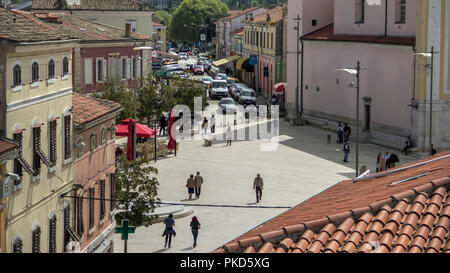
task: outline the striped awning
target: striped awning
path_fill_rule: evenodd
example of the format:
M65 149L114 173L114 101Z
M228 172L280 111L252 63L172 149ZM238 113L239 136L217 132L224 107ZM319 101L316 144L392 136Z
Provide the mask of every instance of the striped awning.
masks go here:
M231 56L214 62L213 63L214 66L218 66L223 65L230 62L234 61L242 57L238 55L233 55L235 56Z
M249 59L249 57L247 56L243 56L245 57L241 57L238 61L236 65L236 69L238 70L242 70L242 66L245 61Z

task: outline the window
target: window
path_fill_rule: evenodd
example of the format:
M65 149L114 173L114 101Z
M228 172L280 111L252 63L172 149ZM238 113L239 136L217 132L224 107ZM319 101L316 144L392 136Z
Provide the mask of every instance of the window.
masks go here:
M115 125L116 124L112 123L110 129L111 134L110 135L110 139L113 140L115 139Z
M107 129L103 128L101 130L101 137L100 141L101 145L104 145L106 142L106 130Z
M34 83L39 81L39 64L37 62L33 62L32 67L32 83Z
M132 71L133 79L136 79L137 65L137 60L138 59L134 58L132 60L132 66L133 64Z
M81 139L79 139L76 146L77 148L77 158L81 158L83 155L83 140Z
M16 64L13 69L13 87L20 86L21 84L21 69L20 65Z
M94 191L94 187L90 188L89 189L89 229L92 229L94 226L94 207L95 203L94 196L95 192Z
M90 147L89 147L91 152L92 152L96 149L97 145L97 136L95 134L91 134L90 139Z
M28 163L23 157L23 153L22 152L23 148L22 143L23 138L22 131L19 131L15 133L14 132L13 137L14 141L18 143L19 153L18 157L14 160L14 173L18 174L21 178L23 175L22 169L25 169L28 174L32 176L34 175L32 168ZM14 181L15 185L19 184L22 182L20 181Z
M13 253L22 253L23 251L23 244L22 239L18 238L17 238L13 241Z
M64 230L64 244L63 248L65 252L67 244L70 242L70 236L69 232L70 224L70 205L68 205L64 208L63 212Z
M71 117L70 115L66 115L65 117L64 115L64 159L67 160L71 158Z
M105 180L101 180L100 183L100 215L100 219L104 219L106 213L105 200Z
M92 60L90 59L85 59L84 62L84 83L87 84L92 84L92 74L93 76L92 69Z
M56 253L56 215L52 215L49 221L49 253Z
M396 18L395 19L395 23L400 24L402 24L406 23L406 0L396 0L396 6L395 10L396 14L395 13Z
M365 11L365 0L355 0L355 23L360 24L364 23Z
M111 198L110 205L110 211L113 211L115 206L114 200L115 198L115 175L116 174L112 173L110 175L110 200Z
M63 74L61 75L65 76L69 74L69 61L67 57L64 57L63 60L63 70L62 68Z
M54 60L50 60L48 64L48 79L53 79L55 76L55 64Z
M39 226L37 226L33 229L32 234L32 253L40 253L40 244L41 230Z
M54 120L50 120L49 125L50 134L49 139L49 150L50 162L54 165L56 165L57 156L56 147L56 130L57 128L56 119L52 119Z
M97 82L102 82L104 80L103 75L104 77L103 64L103 60L97 60L97 67L96 65L97 71Z
M126 79L128 78L127 75L127 59L123 58L125 59L122 59L122 79Z
M40 174L41 163L41 159L47 167L51 169L54 165L41 149L41 129L40 125L38 126L33 127L33 169L36 175Z
M275 34L271 33L271 49L274 49L273 44L274 39L274 35Z

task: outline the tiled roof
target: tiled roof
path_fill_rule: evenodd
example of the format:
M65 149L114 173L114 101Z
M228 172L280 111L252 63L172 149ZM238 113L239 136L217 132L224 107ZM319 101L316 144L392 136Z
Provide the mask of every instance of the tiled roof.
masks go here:
M248 19L246 22L257 23L262 23L267 22L267 15L271 16L270 17L270 23L276 23L283 19L283 11L284 7L282 6L277 6L273 8L268 10L265 12L257 15L253 17L253 20Z
M119 112L121 108L120 104L111 101L100 99L94 98L89 96L85 96L74 92L72 97L73 109L74 123L77 125L82 125L86 123L90 122L104 115L115 112Z
M306 35L301 38L304 40L309 40L332 41L348 41L352 42L373 43L385 44L408 45L415 45L415 37L395 37L391 36L361 35L352 35L338 34L334 34L334 24L329 25L312 33Z
M17 144L16 144L11 140L4 139L0 139L0 155L17 147Z
M133 10L141 10L146 8L142 3L134 0L66 0L67 5L63 7L59 7L59 0L33 0L32 9L56 10L61 9L86 10L122 10L126 11Z
M449 235L450 215L450 150L435 156L391 170L391 172L377 173L378 177L374 177L354 182L350 180L342 182L313 197L216 250L215 252L278 252L282 253L325 252L384 252L450 252L450 239Z
M252 7L245 10L241 10L231 11L231 14L228 16L224 18L221 19L223 20L231 20L247 13L250 13L261 8L262 7Z
M11 10L9 11L0 7L0 39L4 39L16 42L39 42L44 41L67 40L77 38L73 35L64 33L32 16L28 13L23 11Z
M123 29L96 22L83 18L64 13L44 13L34 12L33 15L37 18L41 19L49 25L58 30L67 34L79 37L83 41L94 41L103 40L107 41L126 40L132 39L124 36L126 31ZM136 39L145 40L150 40L149 36L133 32L132 31L131 37Z

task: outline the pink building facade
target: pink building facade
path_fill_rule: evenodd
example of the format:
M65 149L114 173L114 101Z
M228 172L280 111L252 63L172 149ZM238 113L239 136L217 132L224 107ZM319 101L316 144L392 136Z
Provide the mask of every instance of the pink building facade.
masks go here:
M75 202L75 229L80 241L80 251L86 253L107 253L113 251L113 243L112 236L115 227L114 212L114 207L115 189L114 179L115 167L115 137L114 133L115 119L120 112L121 106L115 103L83 96L75 92L73 96L74 116L74 152L75 156L74 165L75 179L74 183L80 187L77 191Z
M298 109L306 121L332 127L334 129L338 122L343 122L356 129L356 89L348 86L356 82L356 76L348 73L333 71L340 68L356 67L358 60L363 68L360 78L359 124L361 133L361 139L400 149L408 136L412 134L413 142L418 141L413 128L414 116L411 101L414 97L415 65L414 61L417 1L408 1L402 6L403 1L389 1L381 0L379 5L369 5L368 1L348 0L338 0L322 4L321 10L315 5L317 1L304 1L289 1L289 12L295 13L294 6L300 13L317 18L325 18L315 22L317 28L311 28L311 20L302 18L301 50L299 74L296 73L296 58L288 58L288 76L287 101L290 120L294 119L296 107L295 103L297 78L299 83ZM296 50L295 39L290 39L288 51ZM288 28L292 35L296 32ZM332 10L333 17L329 18Z

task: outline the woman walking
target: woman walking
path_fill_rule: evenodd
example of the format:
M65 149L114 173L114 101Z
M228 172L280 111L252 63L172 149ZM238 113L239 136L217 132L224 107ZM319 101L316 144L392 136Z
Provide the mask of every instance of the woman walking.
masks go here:
M227 146L231 146L232 135L232 131L230 126L228 124L228 127L226 133Z
M190 224L191 229L194 239L193 247L195 248L197 244L198 230L199 230L201 225L198 220L196 216L194 216Z
M164 223L166 226L166 227L162 236L166 236L165 241L165 243L164 247L166 248L168 243L168 246L170 249L171 245L172 234L175 238L176 234L176 233L174 229L173 230L173 226L175 226L175 222L173 218L173 214L169 214L169 216L164 219Z
M207 118L205 116L204 119L202 123L202 128L204 131L205 136L207 134L208 122Z

